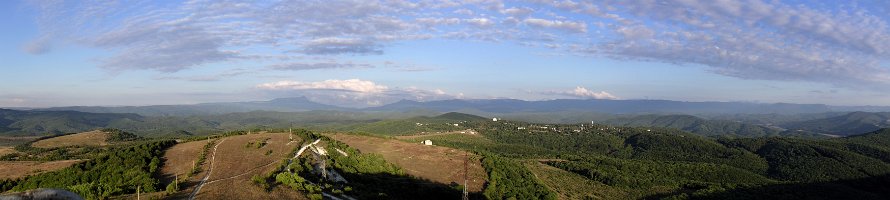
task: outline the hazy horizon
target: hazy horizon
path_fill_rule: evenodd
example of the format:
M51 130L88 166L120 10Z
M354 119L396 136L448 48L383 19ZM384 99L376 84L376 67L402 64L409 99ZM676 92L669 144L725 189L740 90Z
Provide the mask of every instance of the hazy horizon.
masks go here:
M236 101L223 101L201 102L191 103L169 104L149 104L121 105L106 105L102 104L90 105L64 105L37 107L8 107L0 106L0 109L35 109L52 108L75 107L130 107L153 106L182 105L195 105L202 104L225 103L261 102L266 102L280 99L303 98L307 98L310 102L346 108L358 109L378 107L397 103L404 100L419 102L429 102L453 100L463 100L467 101L486 100L516 100L533 102L538 101L569 100L595 100L636 101L672 101L679 102L702 103L711 103L715 102L724 103L739 103L762 104L787 104L810 105L819 105L845 107L873 107L890 108L890 106L872 105L841 105L814 103L809 104L780 102L739 101L690 101L663 99L588 99L566 98L542 99L531 100L510 98L492 98L482 99L478 98L474 99L464 98L425 100L402 99L384 104L380 105L342 105L328 103L321 101L310 99L304 96L293 96L291 97L280 97L269 99L263 99ZM872 111L870 110L843 110L846 111Z

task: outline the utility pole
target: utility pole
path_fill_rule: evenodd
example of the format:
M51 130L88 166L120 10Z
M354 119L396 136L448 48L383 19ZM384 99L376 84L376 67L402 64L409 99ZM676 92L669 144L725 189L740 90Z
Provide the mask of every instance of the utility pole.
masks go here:
M140 186L137 186L137 200L140 200Z
M469 153L465 152L464 167L464 180L463 195L462 199L465 200L469 200L468 195L467 186L468 188L468 163L469 159L468 154Z

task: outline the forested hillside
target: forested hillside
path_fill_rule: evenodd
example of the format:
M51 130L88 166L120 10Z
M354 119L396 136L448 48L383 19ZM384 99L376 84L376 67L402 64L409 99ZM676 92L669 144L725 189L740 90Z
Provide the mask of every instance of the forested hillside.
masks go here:
M28 177L18 180L3 180L0 190L4 191L8 190L21 191L38 188L58 188L70 190L88 199L104 199L117 195L135 193L137 188L143 192L151 192L158 191L161 186L158 180L153 175L159 168L161 163L160 156L164 149L174 144L172 140L167 141L147 142L126 147L116 147L106 152L95 153L95 156L86 161L61 170Z
M643 116L623 117L607 120L603 123L619 126L656 127L673 128L705 136L724 136L747 137L781 136L783 130L756 125L724 120L709 120L689 115L641 115Z
M259 111L252 112L194 116L153 116L147 117L134 114L99 113L91 113L72 111L27 111L0 109L0 136L41 136L80 132L104 128L113 128L135 133L145 137L176 137L194 135L205 135L225 131L239 130L253 128L282 128L296 126L309 127L323 129L333 129L345 126L398 118L407 118L411 117L437 114L422 112L395 112L391 113L383 112L376 113L329 111L283 112Z
M361 132L384 135L409 135L421 133L447 132L452 131L464 130L468 129L467 125L471 122L483 121L487 119L477 116L451 112L453 113L447 113L433 117L426 117L424 116L405 119L385 120L369 123L358 124L351 126L345 126L338 129L346 131Z
M883 128L890 127L890 112L879 112L875 113L865 112L853 112L844 115L798 122L793 122L782 125L790 129L796 129L805 130L834 135L847 136L860 134L877 130Z
M855 137L830 139L801 139L774 137L760 138L728 138L712 139L669 128L638 128L604 125L576 124L536 124L512 121L480 121L471 125L485 137L479 137L456 134L414 138L413 141L430 139L441 145L497 154L513 159L541 162L605 185L601 189L603 194L621 191L628 196L615 196L611 198L667 198L718 199L730 197L744 197L774 199L822 199L825 187L831 187L830 191L864 199L884 199L890 197L890 179L886 178L890 171L890 153L884 144L890 136L890 131L884 130Z
M38 136L77 132L97 129L107 127L114 123L121 121L140 121L144 119L141 115L129 114L90 113L71 111L22 111L16 110L0 109L0 136Z
M549 124L490 119L457 113L448 113L440 116L378 121L346 127L383 138L400 139L413 143L429 139L437 145L467 150L481 156L483 165L488 175L488 182L476 198L499 199L547 199L582 195L588 198L627 199L671 198L680 199L814 199L855 197L859 199L890 199L890 130L884 129L857 136L827 139L805 139L782 137L707 137L672 128L632 127L600 124ZM83 159L87 161L65 169L1 183L5 189L22 190L41 187L63 187L94 199L130 193L138 186L144 191L158 191L161 184L151 176L161 163L154 161L169 142L153 142L122 130L108 129L110 141L125 141L110 147L78 147L34 148L28 143L15 148L18 153L3 157L9 161ZM407 199L425 193L434 193L457 198L458 185L435 184L409 176L377 155L363 153L331 138L300 129L293 133L307 142L321 138L329 151L344 151L331 154L327 161L351 182L345 183L310 184L320 181L309 169L321 158L300 158L255 181L264 188L283 186L304 192L312 198L319 197L321 192L374 199L384 198ZM585 191L573 191L554 184L553 173L571 177L558 180L585 180L563 184L588 184L592 189ZM394 192L395 188L414 188L409 192ZM296 172L282 175L284 169ZM248 133L240 131L223 135ZM64 175L65 179L49 178Z

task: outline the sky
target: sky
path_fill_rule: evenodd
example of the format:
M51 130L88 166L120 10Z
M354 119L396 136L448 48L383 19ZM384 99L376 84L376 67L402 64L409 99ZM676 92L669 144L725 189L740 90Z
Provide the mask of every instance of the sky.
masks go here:
M402 100L484 99L507 98L530 100L567 99L660 99L684 101L716 101L890 106L890 7L888 1L656 0L547 1L451 0L394 1L356 0L237 1L230 0L158 1L66 1L62 0L20 1L0 1L0 98L0 107L103 106L182 104L270 100L274 98L303 96L321 103L353 107L378 106Z

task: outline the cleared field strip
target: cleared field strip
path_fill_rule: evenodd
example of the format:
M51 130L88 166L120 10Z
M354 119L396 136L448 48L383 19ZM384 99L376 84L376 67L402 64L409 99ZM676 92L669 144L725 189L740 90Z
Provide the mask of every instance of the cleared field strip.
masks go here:
M200 182L196 187L189 197L189 199L194 199L196 194L198 193L203 186L206 181L208 180L212 173L213 167L214 162L215 164L216 152L217 154L217 149L221 143L222 144L225 140L225 138L223 138L223 139L216 143L216 144L213 149L211 158L209 161L209 168L207 172Z
M10 137L12 136L0 136L0 147L11 147L28 142L34 140L35 140L40 137L34 136L22 136L20 137L16 136Z
M60 161L51 161L47 162L33 161L0 161L0 179L11 179L24 177L30 175L53 171L61 169L72 165L82 161L83 160L64 160Z
M0 147L0 156L17 152L13 147Z
M211 140L203 140L199 141L195 141L177 144L165 151L163 158L163 165L160 172L165 180L171 180L178 175L179 176L184 176L191 170L197 160L200 153L203 149L202 148Z
M331 134L329 136L350 146L358 149L364 153L373 153L382 155L387 162L393 163L404 169L408 174L440 183L445 184L458 183L463 185L464 179L464 162L467 154L465 151L439 146L428 146L417 143L410 143L392 139L388 139L366 136L343 134ZM487 181L487 176L478 159L472 159L468 164L469 174L468 186L468 191L474 192L481 191L485 182ZM472 157L474 154L468 154Z
M70 146L100 146L109 145L106 141L107 135L105 132L99 131L89 131L91 132L86 132L56 137L51 138L38 141L32 144L33 147L44 148L48 148Z
M291 156L290 154L299 142L292 142L288 133L259 133L226 137L224 142L219 142L208 159L212 164L203 182L193 193L193 199L306 199L303 194L288 188L280 187L267 191L253 184L249 179L254 175L263 174L272 169L282 160Z

